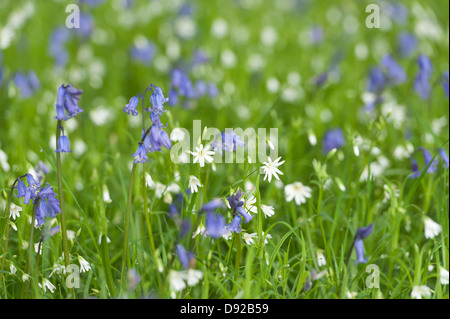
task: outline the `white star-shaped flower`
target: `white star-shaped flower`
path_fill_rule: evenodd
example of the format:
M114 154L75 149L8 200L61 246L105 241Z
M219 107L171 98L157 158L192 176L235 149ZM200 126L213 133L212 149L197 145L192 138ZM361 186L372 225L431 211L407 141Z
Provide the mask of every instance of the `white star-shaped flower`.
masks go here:
M299 206L307 201L306 200L306 199L311 197L311 193L312 191L310 187L306 186L305 186L300 182L296 182L285 186L284 190L285 190L286 201L290 202L294 199L296 204Z
M10 214L10 218L13 218L14 220L19 217L20 217L20 212L22 211L22 207L18 206L13 203L11 203Z
M265 174L264 178L264 182L267 178L270 183L273 175L278 181L279 179L278 174L283 175L283 174L277 167L281 165L285 162L284 160L280 162L281 157L277 158L273 163L270 157L268 157L268 162L264 162L262 167Z
M192 175L190 175L189 178L189 183L188 187L190 188L192 194L198 192L198 187L202 187L203 186L200 182L198 178Z
M274 215L274 207L265 205L262 204L261 207L262 212L264 213L265 217L270 217Z
M78 256L78 260L80 264L80 272L86 272L90 270L91 268L90 264L82 257L80 256Z
M196 152L192 152L190 153L194 156L194 160L193 163L199 163L200 167L204 167L205 165L205 161L209 163L213 163L213 157L210 155L214 155L216 153L213 151L209 151L210 147L210 145L206 145L204 148L202 144L200 144L200 146L196 148Z
M247 199L244 200L244 202L243 206L246 211L256 214L258 211L257 212L257 208L254 204L256 203L256 199L254 195L250 195Z
M425 236L427 239L431 239L436 237L437 236L438 236L442 229L442 226L439 224L435 222L430 218L429 217L425 217L424 220L424 224Z
M412 291L411 293L411 297L417 299L422 299L422 297L427 297L428 299L431 295L431 290L428 286L424 285L420 285L422 286L414 286Z
M253 233L249 234L247 233L243 233L242 235L244 240L246 243L246 244L250 245L254 244L254 238L258 238L257 233Z
M52 293L54 292L56 288L48 279L44 278L43 281L43 285L40 283L38 283L38 284L41 289L42 287L45 293L47 289Z

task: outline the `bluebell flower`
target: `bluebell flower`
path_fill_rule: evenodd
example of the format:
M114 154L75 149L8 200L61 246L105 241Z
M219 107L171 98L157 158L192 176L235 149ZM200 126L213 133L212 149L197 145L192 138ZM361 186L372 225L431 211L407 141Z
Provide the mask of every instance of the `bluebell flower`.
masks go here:
M448 99L449 97L449 71L445 71L443 74L442 78L442 82L441 83L444 91Z
M314 26L309 30L311 41L312 43L317 45L318 44L322 43L324 38L324 32L322 27L320 26Z
M214 140L211 144L213 152L214 151L219 151L221 155L223 150L226 152L231 152L236 151L237 147L237 146L244 147L245 145L244 141L240 140L240 136L236 135L234 131L227 131L216 135Z
M145 132L143 132L143 135L141 137L142 140L142 137L144 137L143 144L147 152L151 152L152 151L152 147L151 143L150 134L146 134L145 137L144 136Z
M233 210L241 215L244 219L246 223L252 220L253 219L251 215L247 213L245 209L243 207L244 203L245 202L240 200L242 193L240 189L236 194L228 196L228 201L230 206Z
M389 18L391 19L398 24L401 25L405 24L407 22L408 14L408 10L406 6L398 2L394 2L396 3L388 3L385 8L385 11Z
M240 233L241 231L241 222L242 218L237 214L235 214L231 222L227 225L226 225L225 229L230 232Z
M150 161L148 158L147 153L147 151L144 145L143 144L139 144L137 151L131 155L134 157L134 164L139 163L144 163Z
M33 71L31 71L27 74L21 73L16 73L14 80L15 85L19 88L21 95L23 98L27 98L34 94L34 92L40 88L40 84L39 80L36 75Z
M37 225L38 227L44 224L44 220L47 215L48 208L47 207L47 203L45 199L43 199L38 202L35 215L37 221Z
M29 204L30 199L33 200L36 198L36 194L40 186L40 184L38 180L37 182L31 174L26 174L27 184L28 182L28 187L26 187L24 197L24 202L25 204Z
M448 168L449 168L449 158L447 154L443 149L439 149L439 154L443 161L445 166L443 167Z
M419 66L419 70L415 78L414 83L414 89L419 95L422 99L428 99L430 95L431 88L430 81L432 70L432 66L431 62L427 56L421 53L417 61Z
M176 88L171 88L169 92L169 104L172 106L174 106L178 104L178 95L176 90L174 89Z
M419 169L417 161L413 158L411 158L412 172L413 172L409 177L413 179L416 178L420 177L421 173Z
M207 63L209 60L209 58L203 50L198 49L194 51L193 57L192 66L195 66L201 64Z
M78 102L83 91L75 88L72 84L65 85L63 84L58 88L56 105L55 103L57 115L54 119L62 120L66 120L75 116L84 111L79 107ZM67 114L64 112L67 111Z
M213 238L218 238L223 234L224 230L226 224L225 219L221 214L217 214L217 215L212 211L208 211L205 222L206 226L206 230L208 235Z
M215 84L213 83L209 83L208 86L208 94L211 98L215 98L216 97L219 95L219 90Z
M68 137L64 135L63 135L59 137L58 142L58 147L55 152L58 153L62 152L65 153L72 152L72 150L70 150L70 142Z
M408 79L404 70L395 60L391 55L385 55L382 59L381 63L383 67L387 70L388 79L390 83L395 84L399 84L403 83Z
M202 80L198 80L196 83L195 88L196 94L195 92L196 97L201 97L207 94L207 90L208 88L206 82Z
M373 225L372 222L369 226L365 227L361 227L357 230L354 241L354 245L357 256L356 264L361 263L367 263L367 259L364 256L364 248L363 239L367 238L372 232L373 230Z
M81 3L83 3L87 4L91 6L97 6L102 3L106 1L104 0L80 0Z
M151 112L158 115L162 115L163 111L165 113L163 104L169 101L169 99L164 97L163 93L161 88L151 85L152 89L153 87L153 92L150 97L150 101L152 105L152 107Z
M190 231L191 227L192 226L189 218L186 218L181 221L180 232L179 237L182 238Z
M47 228L43 230L42 235L42 241L44 241L48 239L56 234L60 231L60 226L56 226L50 229Z
M184 269L188 269L192 265L195 260L195 258L192 252L186 250L183 245L179 244L176 245L176 250L181 264Z
M170 218L175 219L179 217L180 215L180 214L176 205L173 201L169 206L169 210L168 215Z
M70 34L69 30L65 27L60 27L55 29L52 33L50 37L50 42L49 53L55 60L56 65L62 67L66 65L69 55L67 50L65 47L66 42L70 39Z
M18 178L17 188L17 192L16 196L17 198L24 197L26 192L26 188L25 183L20 179L22 178Z
M133 59L133 60L138 61L146 65L149 65L152 61L154 57L155 53L155 45L149 42L148 42L143 45L134 45L131 49L131 55Z
M343 132L340 128L335 128L337 129L332 129L327 131L323 139L323 150L325 154L329 153L332 149L336 149L340 148L345 145L345 140Z
M224 206L224 204L222 200L218 198L216 198L205 204L201 207L200 211L207 212L211 212L218 208L223 208Z
M378 67L375 67L370 70L368 82L367 87L367 91L375 93L380 94L384 89L386 85L386 79L385 75L382 70Z
M139 96L133 96L129 101L129 102L123 109L124 112L133 116L137 116L138 115L138 111L136 109L139 103Z
M411 33L406 32L402 32L398 37L398 49L401 56L406 57L410 56L415 50L417 46L417 40L415 36Z
M432 160L433 158L433 157L430 152L426 149L422 147L420 148L419 148L422 152L425 164L425 167L432 161L432 162L429 167L428 168L427 173L432 173L436 172L437 168L438 160L436 159L435 158L433 162Z
M89 14L88 14L81 12L80 15L80 27L74 29L77 34L84 38L88 38L92 33L94 29L94 21L93 17Z
M326 82L328 78L328 74L327 72L323 72L314 79L314 83L316 87L321 87Z

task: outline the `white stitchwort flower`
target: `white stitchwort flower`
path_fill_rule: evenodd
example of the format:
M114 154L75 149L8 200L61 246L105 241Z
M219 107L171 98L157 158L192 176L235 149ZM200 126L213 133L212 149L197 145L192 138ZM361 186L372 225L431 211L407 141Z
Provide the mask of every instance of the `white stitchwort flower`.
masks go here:
M166 189L166 185L162 184L158 182L155 185L155 195L157 198L161 198Z
M253 196L255 195L251 195L246 199L244 201L243 208L247 211L256 214L257 212L257 208L254 204L256 203L256 198Z
M12 217L14 220L19 217L20 217L20 212L22 211L22 207L18 206L13 203L11 203L10 215L10 219Z
M151 177L149 173L146 172L145 175L145 183L146 187L152 188L156 185L155 184Z
M261 207L262 212L263 212L265 217L270 217L274 215L274 207L265 205L262 204Z
M197 229L192 235L192 238L194 238L198 235L200 234L201 235L204 237L206 237L207 234L205 226L202 224L200 224Z
M43 285L40 284L42 283L38 283L38 284L41 289L42 287L45 293L47 289L52 293L54 292L56 288L48 279L44 278L43 281Z
M299 206L307 201L306 200L306 199L311 197L312 188L305 186L300 182L294 182L294 183L286 185L284 189L286 198L286 201L290 202L294 199L296 204Z
M175 142L182 141L183 141L186 134L185 133L184 129L178 128L174 128L170 134L170 139Z
M434 237L438 236L442 229L442 226L439 224L435 222L430 218L428 217L424 217L424 220L425 236L428 239L436 238Z
M198 187L202 187L203 186L200 182L198 178L192 175L190 175L189 178L189 183L188 187L190 188L192 194L198 192Z
M258 238L257 233L253 233L249 234L247 233L243 233L242 235L244 240L246 244L250 245L254 244L254 238Z
M439 273L440 283L443 285L448 285L449 283L449 270L447 270L444 268L440 266L439 269Z
M174 271L172 270L169 274L169 279L170 289L176 292L180 291L186 288L186 284L184 280L185 279L185 275L184 272L178 271Z
M78 255L78 260L80 264L80 272L86 272L90 270L91 268L90 264L82 257Z
M273 163L270 157L268 157L268 162L264 162L262 167L265 174L264 178L264 182L267 178L270 183L273 175L278 181L279 179L278 174L283 175L283 174L277 167L281 165L285 162L284 160L280 162L281 157L277 158Z
M422 297L427 297L427 298L431 296L431 290L428 286L424 285L420 285L422 286L414 286L412 291L411 293L411 297L417 299L422 299Z
M189 268L185 273L185 278L188 286L193 286L197 284L203 277L203 272L198 270L193 269Z
M205 165L205 161L209 163L213 163L213 157L210 155L214 155L216 153L213 151L209 151L210 147L210 145L205 146L204 148L202 144L200 144L200 146L196 148L196 152L192 152L190 153L194 156L194 160L193 163L199 163L200 167L204 167Z
M318 261L317 259L318 265L319 267L327 265L326 264L326 259L324 255L322 250L317 250L317 257Z
M11 263L10 266L10 273L12 274L16 274L17 270L15 266Z

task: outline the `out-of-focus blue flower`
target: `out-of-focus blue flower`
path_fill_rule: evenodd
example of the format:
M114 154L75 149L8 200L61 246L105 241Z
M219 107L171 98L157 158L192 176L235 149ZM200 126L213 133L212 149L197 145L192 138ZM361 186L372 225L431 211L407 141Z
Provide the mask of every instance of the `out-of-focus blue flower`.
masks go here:
M181 264L184 269L188 269L195 259L193 253L186 250L183 245L179 244L177 244L176 247L177 253Z
M340 128L335 128L337 129L332 129L327 131L323 139L323 150L325 154L329 153L331 150L340 148L345 145L345 140L343 132Z
M244 147L245 145L244 141L240 140L240 136L236 135L234 131L230 130L232 131L223 132L220 134L216 135L214 140L211 144L213 152L214 151L219 151L221 155L223 150L226 152L231 152L236 151L237 147L237 146Z
M388 17L393 20L396 24L402 25L406 23L408 18L408 10L406 6L398 2L393 2L395 3L387 3L386 8L385 6L385 11Z
M230 232L240 233L241 231L241 217L237 214L235 214L230 224L226 225L225 229Z
M209 62L209 57L201 50L199 49L194 52L194 54L192 64L192 66L194 66L202 64Z
M367 263L367 259L364 256L364 248L363 239L367 238L373 231L373 225L372 223L366 227L362 227L358 228L355 237L354 241L354 245L357 256L356 264L361 263Z
M65 153L72 152L70 149L70 142L68 137L64 135L63 135L59 137L58 142L58 147L55 152L58 153L62 152Z
M75 88L74 86L70 84L66 85L62 84L58 89L57 98L56 104L55 104L57 115L54 119L62 120L66 120L75 116L83 111L78 104L80 98L83 91Z
M367 88L368 91L371 92L379 94L383 91L386 85L386 79L385 75L382 70L378 67L374 67L370 70Z
M428 99L430 95L431 86L430 85L430 81L432 70L432 64L427 55L421 54L417 61L419 66L419 70L415 78L414 83L414 89L419 95L422 99Z
M131 55L133 59L134 60L142 63L146 65L148 65L152 62L155 55L155 45L149 42L144 43L146 44L140 45L134 45L131 49Z
M422 147L420 149L422 152L425 164L425 168L431 162L430 166L428 168L427 173L432 173L436 172L438 163L438 160L436 159L435 158L432 162L433 157L429 151L429 150L426 149Z
M104 0L80 0L81 3L87 4L94 7L94 6L98 6L98 5L103 3L104 2L106 1Z
M143 144L139 144L137 151L131 155L134 157L134 164L139 163L144 163L150 161L148 158L146 149L144 145Z
M226 224L225 219L221 214L217 214L217 215L212 211L208 211L205 222L206 226L206 230L208 235L213 238L218 238L223 234L224 230Z
M448 99L449 97L449 71L445 71L443 74L442 78L442 82L441 83L445 93Z
M328 74L327 72L323 72L323 73L319 75L314 79L314 83L316 86L317 87L321 87L326 82L328 78Z
M312 43L317 45L323 42L324 36L323 28L320 26L314 26L309 30L311 41Z
M34 72L35 71L31 71L27 74L21 73L20 72L15 74L14 81L15 85L19 88L21 95L23 98L27 98L34 94L34 92L40 88L40 84L39 80Z
M216 97L219 95L219 90L215 84L213 83L209 83L208 86L208 94L211 98L215 98Z
M139 103L139 96L133 96L129 101L129 102L123 109L124 112L133 116L137 116L138 115L138 111L136 109Z
M237 190L239 191L235 194L228 196L228 201L230 206L234 211L235 212L239 213L244 219L246 223L252 220L253 219L251 215L247 213L243 207L244 203L245 202L240 200L242 194L241 190Z
M398 37L398 49L401 56L406 57L410 56L415 50L417 46L417 40L415 36L411 33L406 32L402 32Z
M449 168L449 158L447 154L443 149L439 149L439 153L441 158L442 158L443 162L444 162L445 168Z
M383 67L387 70L388 80L390 83L395 84L399 84L403 83L408 79L404 70L395 60L391 55L385 55L382 59L381 63Z
M94 19L90 14L82 13L81 11L80 16L80 27L78 28L74 28L75 32L79 35L84 38L88 38L92 33L94 29Z
M419 169L417 161L413 158L411 158L412 172L414 173L410 175L410 179L411 177L412 179L420 177L421 173Z
M191 227L191 223L189 218L186 218L181 221L180 232L180 233L179 237L182 238L190 231Z
M65 47L66 42L70 39L70 34L69 29L63 27L59 27L54 30L51 35L50 40L49 54L54 58L57 66L63 67L66 65L68 58L68 53Z
M207 212L211 212L218 208L223 208L224 206L224 204L221 199L217 198L216 198L205 204L201 207L200 211Z
M180 216L180 214L177 207L173 201L169 206L169 210L168 215L170 218L174 219Z

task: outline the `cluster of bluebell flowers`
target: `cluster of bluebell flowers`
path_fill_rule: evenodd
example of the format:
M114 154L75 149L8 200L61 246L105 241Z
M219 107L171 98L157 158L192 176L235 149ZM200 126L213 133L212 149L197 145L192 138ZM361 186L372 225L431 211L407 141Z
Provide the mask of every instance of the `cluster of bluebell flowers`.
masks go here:
M57 213L61 213L60 204L53 189L49 183L42 187L39 181L34 178L31 174L27 174L17 179L17 193L16 198L24 198L24 203L28 205L31 203L35 206L35 215L38 227L44 224L46 217L55 218ZM23 179L26 179L28 185L27 187Z
M61 123L70 119L74 117L84 110L79 107L79 100L83 91L74 87L74 86L70 84L66 85L62 84L58 89L57 94L57 100L55 105L56 111L56 115L55 119L59 121L59 127L62 133L62 135L58 137L56 153L64 152L63 153L71 152L70 147L70 142L68 137L64 133L64 128Z
M151 107L147 108L144 108L144 111L150 112L150 117L152 124L147 130L143 130L141 138L137 150L133 155L134 159L134 164L139 163L144 163L151 160L148 159L147 153L157 151L161 151L161 147L164 147L170 150L172 146L171 141L167 132L163 130L164 126L161 121L160 118L165 111L164 104L170 100L164 96L162 89L150 83L145 92L131 98L128 103L123 109L124 112L133 116L137 116L138 114L137 107L141 99L144 104L145 93L149 91L152 93L150 97Z

